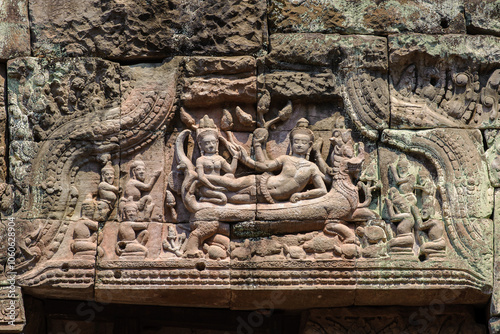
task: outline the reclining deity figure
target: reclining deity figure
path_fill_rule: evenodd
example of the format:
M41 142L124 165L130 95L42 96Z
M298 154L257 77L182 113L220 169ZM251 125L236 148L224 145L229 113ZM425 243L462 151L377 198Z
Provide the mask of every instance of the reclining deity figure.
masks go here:
M256 160L252 159L242 146L230 143L220 136L217 129L212 120L206 116L200 121L200 125L197 131L197 139L202 155L196 161L196 167L194 168L184 152L181 144L189 132L182 132L176 145L176 150L180 165L190 169L189 174L195 179L195 183L185 182L185 187L193 189L186 191L189 196L196 187L200 196L199 201L223 205L227 203L244 204L260 202L271 203L278 201L287 201L296 202L300 200L317 198L327 194L327 190L324 181L324 175L314 163L307 159L314 140L314 134L308 127L308 121L302 118L290 133L291 155L283 155L273 160L266 160L262 145L268 136L260 136L254 139L255 152ZM249 175L238 177L234 176L238 160L258 172L266 172L261 175ZM233 159L230 164L218 154L218 147L219 141L223 141ZM311 183L314 189L302 191ZM185 200L190 201L192 197L187 196ZM221 176L221 170L227 173Z
M257 129L254 133L253 141L255 153L255 159L240 145L236 144L234 138L230 142L219 135L219 141L223 143L233 158L232 166L235 158L256 172L251 175L236 177L231 174L209 173L205 170L204 159L200 159L195 167L191 158L186 155L185 144L191 131L183 130L176 139L175 148L178 169L183 171L184 177L179 192L186 208L192 215L191 232L187 240L183 256L190 257L203 256L203 244L210 238L219 234L225 236L229 233L227 222L246 221L250 219L273 221L313 219L318 221L318 229L322 229L325 222L334 225L329 231L343 236L341 242L348 245L341 250L359 249L354 232L344 222L358 221L361 217L378 218L366 207L367 214L355 214L363 208L358 208L359 200L358 187L353 184L353 180L357 179L366 155L363 145L354 143L350 131L335 131L331 140L334 149L332 155L333 167L328 167L324 161L332 186L328 193L325 183L325 176L319 166L308 159L310 152L313 148L314 134L308 127L308 121L302 118L290 132L290 154L277 157L273 160L266 157L263 144L267 141L267 128L263 127ZM262 206L257 214L252 206L222 206L212 203L203 203L201 197L207 197L207 192L199 189L209 184L200 180L201 167L204 167L202 173L213 186L223 188L212 190L226 194L227 203L271 203ZM221 158L215 158L217 150L210 146L217 147L218 141L214 139L218 133L217 128L212 127L211 136L208 130L203 136L199 125L197 141L201 143L202 153L211 152L209 167ZM247 198L240 196L236 202L234 194L244 195L239 191L246 191ZM306 224L304 231L317 229ZM289 226L278 226L283 233ZM219 172L225 163L221 161ZM344 233L348 228L350 233Z
M123 211L123 202L130 198L137 203L138 211L144 215L140 218L144 221L150 221L155 204L152 197L148 194L152 189L161 174L161 170L156 171L148 182L146 182L146 170L145 163L139 159L135 159L130 166L130 179L126 184L122 200L120 206L120 211Z
M324 176L316 164L308 160L309 152L312 147L314 140L314 134L308 127L308 120L302 119L297 122L296 126L290 133L290 137L291 155L283 155L273 160L265 160L261 142L255 142L255 153L257 161L250 158L244 148L237 148L241 154L241 159L244 164L260 172L270 172L281 171L278 175L267 173L260 176L258 189L259 201L263 201L270 203L275 203L275 201L290 201L294 203L300 200L317 198L327 194L327 190L324 181ZM315 188L302 192L310 182Z
M118 231L118 241L116 245L116 253L121 257L135 256L140 257L147 257L148 251L145 246L149 238L149 233L147 229L149 224L148 222L136 222L138 215L138 205L130 196L124 205L123 212L123 218Z

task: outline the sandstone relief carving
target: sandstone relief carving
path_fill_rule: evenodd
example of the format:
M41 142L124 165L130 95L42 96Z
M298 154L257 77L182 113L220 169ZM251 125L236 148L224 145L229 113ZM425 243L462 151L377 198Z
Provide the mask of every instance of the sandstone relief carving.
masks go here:
M0 313L0 324L3 328L2 327L2 331L7 332L9 331L14 332L21 332L26 322L26 318L25 311L21 289L18 287L13 287L11 290L9 286L9 289L5 288L0 292L0 306L2 307L2 311Z
M267 291L282 285L308 285L312 279L322 286L340 284L377 289L406 286L404 277L448 287L460 279L463 288L474 290L476 300L487 298L487 263L492 256L490 239L492 202L488 167L494 166L495 152L484 155L480 132L460 130L405 131L384 129L389 121L386 53L379 38L367 38L351 47L352 37L295 35L289 38L281 35L273 37L274 49L267 57L204 57L176 58L163 64L123 66L103 61L65 60L55 64L62 68L58 81L46 75L50 60L27 58L10 63L10 76L20 84L10 87L12 150L11 164L16 215L26 220L22 241L18 244L20 285L43 294L61 284L68 293L103 298L109 293L114 301L126 302L141 296L141 291L156 285L160 304L163 296L195 287L217 287L196 299L182 300L182 305L228 306L230 298L244 307L248 283ZM91 82L99 65L102 77L112 78L113 84L100 81L91 92L77 80L80 71L89 71L81 80ZM292 58L303 43L309 44L321 41L338 48L321 47L312 54ZM449 93L448 109L467 98L466 90ZM44 91L35 101L28 98L33 89ZM345 59L354 56L359 67L354 69ZM221 291L221 299L207 298L215 290ZM371 52L358 59L359 51L372 48ZM355 303L347 293L342 303ZM395 263L411 270L395 270ZM38 112L27 112L38 104ZM99 102L91 109L92 98ZM432 290L424 297L433 299Z
M125 185L124 196L120 201L122 217L125 221L127 214L125 210L126 203L134 202L137 212L132 215L134 215L133 222L137 219L141 219L144 221L149 221L152 219L152 215L155 204L152 197L148 194L152 189L161 173L161 170L154 172L153 176L146 181L146 167L144 162L138 158L130 164L130 178ZM138 213L141 216L137 216Z
M413 255L413 250L418 244L419 250L418 255L423 259L445 257L446 241L444 237L444 226L440 212L442 211L436 197L436 186L430 173L424 166L418 166L413 163L404 155L400 155L397 159L395 164L391 164L387 173L388 180L391 180L385 201L388 216L395 229L393 237L389 242L389 246L392 252Z
M500 141L496 138L498 138L498 130L485 130L485 137L488 147L489 147L485 154L489 169L489 174L491 183L495 187L500 187Z
M354 144L349 130L335 130L331 141L334 147L331 167L324 161L321 154L315 153L317 164L309 160L315 139L314 134L308 127L307 119L300 119L289 134L290 144L290 155L282 155L274 159L266 157L265 153L268 131L265 126L254 131L253 147L255 159L251 158L245 148L224 138L208 116L204 116L200 121L197 130L197 140L202 156L196 159L196 168L184 150L184 143L190 131L185 129L176 140L176 156L184 173L184 178L181 192L184 204L192 214L195 227L189 236L186 248L186 256L201 256L200 250L204 241L218 233L227 222L236 222L251 219L256 220L277 221L276 233L288 233L286 225L280 225L279 221L317 220L317 222L299 228L303 232L324 228L326 234L338 236L339 243L352 244L357 250L359 242L353 230L344 225L350 222L372 219L378 217L362 203L360 207L358 188L353 182L359 175L365 156L364 146ZM232 162L230 166L218 153L218 142L224 142L228 151L232 153ZM255 171L253 174L239 177L234 176L238 161ZM352 248L338 244L337 252L341 255L343 247ZM220 170L224 170L228 173L221 176ZM326 183L332 189L328 193ZM291 108L290 103L285 109Z
M164 250L174 254L178 257L182 257L184 251L184 247L186 239L186 233L178 233L174 225L168 225L168 232L167 237L163 240L162 245Z
M90 193L82 203L81 208L81 218L74 224L73 241L71 245L71 249L75 258L95 259L96 253L98 222L94 221L94 217L96 209L96 203L91 194Z
M418 315L414 308L401 308L397 309L392 307L382 310L379 308L369 307L363 309L363 313L362 317L353 317L349 310L341 308L325 312L324 310L311 310L308 315L308 320L301 334L354 333L389 333L393 332L410 333L418 333L418 331L427 331L431 333L486 333L486 327L478 322L468 314L467 308L457 309L450 311L439 312L438 314L433 314L433 321L425 321L423 316ZM413 323L407 319L415 320Z
M145 246L149 237L148 226L148 222L138 220L139 210L139 205L131 196L127 201L123 203L123 209L122 220L118 232L118 241L116 245L116 253L122 258L135 257L144 258L147 254L148 250Z
M295 333L359 333L386 332L485 333L486 318L477 308L490 304L490 333L500 332L500 245L499 238L500 180L500 1L402 0L352 1L343 0L151 1L109 0L21 0L0 2L0 251L0 284L7 286L8 268L16 272L14 297L0 291L0 332L22 331L25 318L21 292L36 298L80 299L105 304L142 304L170 306L174 322L179 307L222 309L241 325L240 315L265 318L261 326L251 326L255 332L294 327L289 322L275 323L299 314ZM16 241L6 247L5 232L14 219ZM43 327L57 327L58 320L47 310ZM107 310L89 328L106 327ZM144 320L128 319L124 327L140 328ZM420 329L414 326L424 311L429 317Z
M499 42L497 38L485 36L448 36L434 37L426 36L424 42L417 47L419 35L412 34L390 38L390 63L398 69L392 73L390 80L392 115L393 126L399 128L421 128L444 127L473 128L490 128L498 126L498 111L500 72L496 67L499 61L497 56L481 56L489 53L483 51L483 44L487 48L497 46ZM443 52L449 57L443 60L429 44L436 42L440 44ZM469 55L461 53L462 48L469 48L476 51ZM477 58L474 62L470 61L471 57ZM407 51L413 49L413 54Z
M98 199L95 217L97 221L102 222L107 221L110 217L111 212L115 209L116 203L121 191L115 184L115 169L112 165L110 155L103 155L102 157L103 161L102 162L104 165L101 170L101 181L98 186Z

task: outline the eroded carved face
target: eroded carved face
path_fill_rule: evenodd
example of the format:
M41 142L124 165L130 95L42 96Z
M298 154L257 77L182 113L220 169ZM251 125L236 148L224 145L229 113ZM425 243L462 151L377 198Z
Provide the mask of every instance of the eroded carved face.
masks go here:
M423 207L421 211L422 219L425 220L429 219L434 215L435 209L430 206L426 206L428 207Z
M301 155L307 154L308 151L312 144L312 141L311 141L309 136L305 134L295 134L295 135L292 140L292 149L293 153Z
M81 210L81 216L86 218L93 219L95 209L93 204L91 203L82 203Z
M408 174L409 170L408 165L403 163L399 163L397 167L397 172L398 170L399 175L404 175Z
M134 176L135 174L136 179L143 182L145 179L145 166L143 165L139 165L133 170Z
M94 216L94 220L101 222L106 220L108 216L110 210L109 206L106 202L102 201L99 201L97 204Z
M138 213L136 208L132 206L128 206L130 207L125 207L124 210L125 220L130 221L134 221L137 219L137 215Z
M218 142L217 138L213 135L212 134L208 134L204 136L204 137L201 141L200 145L201 150L205 152L205 154L215 154L217 151L218 146Z
M500 156L498 156L492 161L491 166L492 178L496 181L500 180Z
M114 171L112 170L104 170L103 173L102 178L103 176L103 181L109 184L113 184L114 180Z

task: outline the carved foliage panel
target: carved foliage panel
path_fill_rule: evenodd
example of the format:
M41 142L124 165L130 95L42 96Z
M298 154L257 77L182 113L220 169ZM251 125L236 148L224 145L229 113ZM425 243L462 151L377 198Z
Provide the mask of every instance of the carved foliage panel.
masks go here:
M424 128L443 127L466 128L495 128L499 126L498 119L499 84L500 72L498 49L500 41L496 36L466 36L454 35L436 36L412 34L389 36L389 65L391 69L390 83L391 95L391 126L395 128Z

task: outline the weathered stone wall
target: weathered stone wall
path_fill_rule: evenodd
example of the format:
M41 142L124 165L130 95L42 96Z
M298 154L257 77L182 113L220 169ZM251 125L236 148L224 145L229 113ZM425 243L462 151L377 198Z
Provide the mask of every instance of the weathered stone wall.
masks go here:
M172 316L149 331L134 317L135 328L117 324L114 313L102 311L108 303L231 309L218 313L205 310L204 317L191 327L222 333L500 333L499 223L500 147L500 5L497 0L379 1L320 0L216 0L196 1L0 0L0 165L1 257L0 332L21 331L27 319L26 333L69 331L77 332L184 333L186 316L176 326ZM92 314L102 316L98 322L53 307L44 314L35 298L92 300ZM23 308L22 295L33 310ZM219 326L226 315L230 322Z

